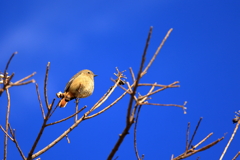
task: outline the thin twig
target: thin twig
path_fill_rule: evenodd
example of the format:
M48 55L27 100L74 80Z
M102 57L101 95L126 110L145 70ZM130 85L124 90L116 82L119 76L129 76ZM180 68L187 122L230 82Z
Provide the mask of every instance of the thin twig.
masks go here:
M240 150L234 157L232 160L236 160L239 155L240 155Z
M201 116L196 127L193 135L189 143L189 144L188 148L190 148L193 140L197 132L198 128L199 127L201 122L203 118Z
M52 147L56 144L62 139L75 128L83 121L84 117L88 115L90 113L86 113L88 114L83 115L79 120L70 127L57 138L49 144L44 148L39 151L33 155L32 154L31 159L28 160L30 160L35 158L42 154Z
M89 119L94 117L104 112L110 108L115 104L127 94L127 92L124 92L123 94L108 106L103 109L100 111L92 115L85 117L85 119Z
M150 93L149 95L148 93L148 96L152 95L156 93L164 90L168 88L174 88L171 86L173 86L178 83L180 82L176 81L171 84L156 90L155 91Z
M35 83L37 95L38 97L40 108L42 113L43 119L45 119L45 115L42 103L40 96L39 89L38 90L38 85L39 84Z
M141 96L139 92L139 96L137 100L136 99L136 103L131 114L132 114L131 117L135 117L134 116L136 113L138 106L142 104L148 99L149 99L148 96L144 95L146 96ZM147 94L148 95L149 94L154 90L155 86L152 86Z
M6 88L9 88L13 86L18 86L25 85L31 83L35 83L35 80L33 79L26 82L18 83L13 83L7 86Z
M138 84L141 77L142 72L144 64L147 51L149 43L151 38L152 32L153 27L150 27L150 28L146 42L146 43L142 57L142 58L139 71L137 77L136 81L134 81L135 87L134 85L133 89L130 99L127 112L126 124L129 124L131 120L130 117L131 112L132 108L133 101L135 94L137 90Z
M44 94L46 106L48 110L50 109L49 106L47 92L47 88L48 74L50 66L50 62L48 62L46 70L45 78L44 83Z
M16 134L15 133L12 129L9 123L9 126L10 132L13 138L13 142L15 143L16 147L18 150L23 159L23 160L27 159L26 158L23 153L20 147L16 138Z
M7 83L6 82L6 80L7 76L6 78L7 74L6 74L10 63L15 54L19 53L18 52L14 52L11 56L7 63L7 64L4 71L4 75L3 84Z
M125 88L121 85L118 85L119 87L129 94L133 93L132 92L132 90L129 90ZM112 77L111 80L112 81L115 83L116 83L116 79L115 81ZM127 81L127 83L128 83L128 82Z
M175 160L180 160L186 158L190 156L192 156L192 155L205 150L210 148L215 145L219 142L225 138L223 137L222 137L217 140L201 148L197 150L194 150L193 148L187 151L187 155L185 152L182 154L172 159Z
M32 77L37 73L35 72L34 71L31 75L27 76L16 82L13 84L18 84Z
M76 103L75 109L75 113L79 112L78 111L78 108L79 98L76 98L75 104ZM76 123L78 119L78 114L75 114L75 121L74 122Z
M12 137L7 133L1 125L0 126L1 130L8 136L10 140L14 141Z
M141 159L138 153L137 144L137 126L139 114L142 106L140 105L138 108L138 112L137 112L135 124L134 129L134 148L136 156L138 160L142 160Z
M91 112L96 109L104 103L113 92L116 88L121 80L121 76L119 76L113 87L112 87L108 90L108 94L105 95L102 100L97 102L90 110L90 112Z
M129 68L132 78L133 82L137 81L136 80L134 73L132 68L131 67Z
M166 85L157 84L145 83L139 83L139 86L153 86L162 87L175 88L180 87L180 85L170 85L172 86Z
M40 130L35 141L34 142L34 143L29 153L28 154L27 160L32 160L33 158L32 159L33 153L42 135L44 130L46 127L47 122L49 119L50 114L52 109L52 105L54 104L55 100L54 98L53 100L50 107L49 108L47 112L47 114L44 120Z
M8 127L10 112L10 94L8 89L6 89L7 99L8 100L7 105L6 119L5 126L5 130L7 134L8 132ZM8 159L7 158L7 147L8 137L6 133L4 136L4 160ZM12 54L12 56L11 59L13 56Z
M56 124L67 120L73 117L79 113L88 106L85 106L70 116L67 117L58 121L51 123L45 125L48 126ZM75 121L75 123L76 123L76 122Z
M238 120L238 123L236 125L231 137L228 142L225 148L224 149L224 150L219 160L222 160L226 152L234 137L238 129L240 122L240 120Z
M130 82L126 82L127 86L128 86L128 90L129 90L132 95L133 93L133 92L131 87L129 83ZM137 103L137 98L134 94L134 99Z
M145 103L141 103L141 105L150 105L163 106L170 106L179 107L183 109L187 109L184 107L184 105L170 104L163 104L153 103L149 103L143 102Z
M190 126L190 122L188 122L188 124L186 134L186 150L185 151L189 150L188 149L188 145L189 141L188 143L189 139L189 134Z
M167 33L166 35L157 49L154 55L144 70L143 69L142 76L147 73L148 69L149 69L153 62L156 58L156 57L160 51L163 46L165 42L168 38L173 29L172 27Z
M66 136L67 142L70 143L70 140L67 134Z
M119 156L118 155L115 159L114 157L114 160L117 160Z
M193 145L194 150L196 148L209 138L209 137L213 135L213 133L211 133L207 136L197 144L194 146Z
M11 82L12 79L15 74L13 73L9 76L7 76L7 82L3 85L5 85L5 89L8 87Z
M49 114L49 118L50 118L58 107L60 107L58 105L58 103L52 111L50 115Z

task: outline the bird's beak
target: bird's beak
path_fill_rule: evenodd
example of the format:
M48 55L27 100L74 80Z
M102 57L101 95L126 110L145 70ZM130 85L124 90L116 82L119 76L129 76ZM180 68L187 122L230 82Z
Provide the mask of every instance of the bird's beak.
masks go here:
M99 75L94 75L94 77L95 77Z

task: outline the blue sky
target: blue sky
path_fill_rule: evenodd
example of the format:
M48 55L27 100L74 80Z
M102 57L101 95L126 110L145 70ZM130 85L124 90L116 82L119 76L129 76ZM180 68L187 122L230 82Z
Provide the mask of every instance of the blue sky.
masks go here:
M151 103L182 104L187 100L187 114L183 114L182 110L175 107L143 106L140 114L137 134L139 153L145 155L145 160L164 159L170 159L172 154L177 155L183 153L185 146L185 139L187 123L191 121L191 134L200 117L204 117L193 145L213 131L214 135L201 146L212 142L226 134L225 139L211 149L195 155L187 159L196 159L199 155L201 159L218 159L229 139L235 126L231 122L235 111L239 110L240 83L240 63L239 44L240 40L239 1L192 1L188 0L180 1L145 0L137 1L78 1L74 0L24 1L0 1L0 70L3 71L8 60L13 52L18 51L9 68L9 73L15 72L14 82L36 71L34 78L39 85L43 100L43 81L47 63L51 62L48 85L49 100L53 99L58 91L63 91L65 85L74 74L83 69L89 69L99 76L95 78L95 90L92 96L81 100L81 106L86 105L90 108L108 89L113 84L110 78L114 78L115 66L122 70L127 70L131 67L137 72L150 25L154 27L147 57L148 62L168 30L173 27L173 31L148 73L141 82L169 84L175 81L180 81L181 88L172 88L152 96ZM64 139L49 151L40 156L43 159L106 159L124 127L129 96L128 95L114 107L98 117L85 121L69 134L70 144ZM10 123L16 130L17 138L24 153L27 154L42 124L41 114L34 85L30 85L11 88L11 106ZM73 120L47 128L36 150L40 150L56 138L72 124ZM116 155L121 159L134 159L133 140L133 130L131 130ZM50 122L66 117L74 112L74 102L70 102L66 108L58 110L52 118ZM237 133L224 159L232 159L239 150L240 135ZM9 142L8 160L21 159L13 143ZM5 93L0 99L1 107L0 116L4 118L7 101ZM122 89L118 89L101 108L109 104L122 93ZM0 118L0 124L4 125L6 119ZM0 155L2 156L3 145L0 145ZM131 82L130 73L126 72L129 81ZM4 134L0 132L0 138Z

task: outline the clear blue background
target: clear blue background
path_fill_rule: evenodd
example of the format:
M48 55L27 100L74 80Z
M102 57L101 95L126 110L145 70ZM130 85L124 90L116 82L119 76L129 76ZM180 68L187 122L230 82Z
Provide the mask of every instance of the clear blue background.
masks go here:
M231 121L234 117L234 112L240 109L240 84L240 62L239 46L240 38L240 1L192 1L188 0L178 1L171 0L109 1L78 1L74 0L24 1L1 1L0 3L0 68L2 72L9 58L14 51L20 52L14 58L9 68L9 73L15 72L14 82L36 71L34 78L38 82L43 101L43 83L47 62L51 62L48 85L48 93L50 101L54 98L56 93L63 90L67 82L74 74L83 69L89 69L99 76L95 78L95 90L92 96L81 100L81 106L88 105L89 109L108 89L113 84L110 78L114 78L115 67L125 71L129 81L132 81L128 70L131 66L136 73L138 69L150 25L154 27L147 57L148 62L169 29L174 29L157 58L141 82L168 84L179 80L181 87L169 89L152 96L149 102L167 104L171 103L178 104L188 101L186 115L179 107L143 106L140 114L137 137L139 153L145 155L145 160L170 159L172 153L176 156L184 152L187 123L191 121L191 134L200 117L204 117L193 144L197 143L211 132L214 132L213 136L203 143L200 147L212 142L226 134L225 139L215 146L208 150L197 154L189 158L195 160L199 155L201 159L218 159L229 139L235 126ZM65 139L39 157L44 160L52 159L71 160L85 159L89 160L100 159L106 159L124 127L129 97L129 94L116 105L102 115L83 122L73 131L68 135L71 141L69 145ZM36 137L42 123L42 119L34 84L24 86L10 88L11 98L11 105L10 124L15 128L18 141L26 156ZM73 123L73 119L47 128L35 152L43 148L55 139ZM119 160L136 159L133 147L133 131L132 128L116 155ZM72 100L65 109L58 109L49 122L53 122L66 117L74 112L74 104ZM239 150L240 135L237 133L224 159L232 159ZM6 93L0 99L0 124L5 125ZM13 143L9 140L8 155L9 160L21 159ZM101 108L109 104L123 92L119 87L115 92ZM0 157L3 158L3 138L4 134L0 131ZM143 95L147 89L139 90Z

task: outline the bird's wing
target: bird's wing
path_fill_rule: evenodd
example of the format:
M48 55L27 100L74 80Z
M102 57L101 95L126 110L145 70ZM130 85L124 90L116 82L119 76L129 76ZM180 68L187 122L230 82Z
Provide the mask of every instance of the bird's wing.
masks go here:
M74 79L78 77L81 73L78 73L74 75L69 81L66 85L65 90L64 88L64 92L67 92Z

